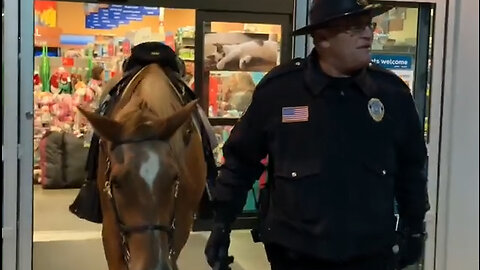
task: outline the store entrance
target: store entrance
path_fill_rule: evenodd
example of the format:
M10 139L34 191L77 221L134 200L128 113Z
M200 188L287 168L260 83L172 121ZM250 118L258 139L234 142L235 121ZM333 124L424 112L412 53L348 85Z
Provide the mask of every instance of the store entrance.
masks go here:
M123 61L130 55L132 47L145 41L159 41L171 47L185 64L186 71L183 79L197 94L212 123L218 126L219 138L223 139L229 134L224 126L232 126L250 102L248 95L263 75L276 65L291 59L291 43L289 38L285 38L292 27L289 14L222 13L201 11L194 9L148 6L52 1L35 1L34 62L34 127L33 150L34 163L33 174L33 269L107 269L101 238L101 226L78 218L68 211L86 177L85 166L90 140L93 132L86 120L78 112L75 106L83 106L95 110L105 96L104 90L121 75ZM228 65L216 70L207 69L207 54L213 54L211 38L218 38L223 35L227 38L225 46L241 45L248 42L270 44L272 59L251 59L247 62L245 56L237 56L237 70ZM267 262L261 245L252 244L249 232L240 230L233 233L234 243L231 250L237 257L232 269L267 269ZM197 221L192 235L179 260L179 269L209 269L202 253L209 233L200 232L210 228L208 221ZM247 229L251 220L255 218L254 197L252 193L239 224L237 228ZM218 92L212 93L213 85L202 87L212 81L228 79L230 90L243 88L244 92L234 94L229 101L223 99L231 97L222 92L226 87L214 89ZM259 55L257 48L253 48L252 54ZM241 247L245 245L249 246L248 252ZM252 248L256 250L256 255L252 255ZM240 60L245 60L243 65L238 64ZM214 150L220 154L221 147ZM217 59L216 66L222 59Z

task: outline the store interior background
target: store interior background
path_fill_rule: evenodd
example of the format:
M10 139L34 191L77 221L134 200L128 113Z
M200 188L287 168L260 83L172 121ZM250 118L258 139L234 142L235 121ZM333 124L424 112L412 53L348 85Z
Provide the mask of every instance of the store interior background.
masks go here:
M162 41L173 48L186 63L188 74L187 83L193 87L194 83L194 38L200 33L195 33L195 9L161 9L160 14L143 16L141 20L135 21L109 29L96 29L88 28L84 3L64 2L36 1L35 50L35 71L43 85L42 75L46 56L49 63L49 76L56 75L61 85L63 70L67 71L66 80L71 82L73 73L78 73L84 80L91 76L89 72L93 66L102 65L105 71L105 82L119 71L122 61L126 57L125 50L140 42L154 40ZM58 144L57 152L53 148L47 158L42 142L55 144L54 139L45 135L52 131L63 132L72 135L72 143L70 151L79 152L81 157L85 158L88 144L89 127L81 128L75 127L75 116L60 118L60 114L75 110L73 101L77 96L75 86L70 83L70 89L65 90L72 98L63 98L45 91L37 84L35 88L35 122L34 155L35 159L34 176L34 203L33 270L54 269L106 269L100 235L101 226L79 219L68 211L68 206L74 200L83 176L75 175L70 183L40 183L45 173L39 164L51 160L59 160L62 144ZM395 19L376 18L378 25L383 26L382 31L377 33L374 51L400 51L412 58L411 64L408 68L397 70L407 82L413 84L414 77L418 8L404 8ZM236 231L233 236L232 251L237 258L233 269L267 269L267 262L261 245L251 243L249 231ZM210 87L216 88L209 100L209 106L232 103L227 92L241 83L231 75L248 73L251 77L250 87L247 91L253 91L254 86L268 70L251 72L235 71L213 71L209 73ZM190 264L194 264L196 270L209 269L203 256L203 250L208 234L203 232L195 232L191 237L180 259L180 269L193 269ZM281 29L278 25L233 23L211 22L210 31L218 33L250 33L274 35L281 42ZM223 113L213 112L206 108L210 117L240 117L242 110L229 110ZM220 140L225 142L232 125L214 127ZM74 162L75 172L82 171L84 162L81 158ZM254 201L251 195L244 210L254 210ZM217 161L222 162L220 148L216 150ZM80 90L79 98L85 100L85 90ZM129 47L122 44L126 37L131 43ZM44 45L48 46L47 56L41 51ZM95 52L90 58L87 51L93 47ZM79 87L88 88L89 80ZM179 29L183 30L185 41L179 33ZM54 88L64 87L53 84Z
M101 240L101 226L79 219L68 211L68 207L73 201L84 178L84 167L91 131L90 127L78 119L74 106L78 103L90 104L93 98L89 91L92 80L91 68L100 65L104 68L103 85L120 70L122 61L129 55L128 50L136 44L146 41L161 41L172 47L185 62L187 71L186 82L194 88L195 9L158 8L158 14L144 16L140 19L106 29L92 29L88 22L85 3L48 1L35 1L35 84L34 95L35 107L34 150L34 202L33 269L106 269ZM249 87L246 91L252 92L255 85L268 70L252 72L222 70L209 72L210 91L214 96L209 99L209 105L216 108L229 103L227 92L240 85ZM237 255L233 269L263 269L267 267L266 259L261 245L252 245L249 231L235 231L232 251ZM181 269L209 269L202 252L209 232L194 232L182 254L179 264ZM272 34L280 40L281 27L276 25L211 22L209 32L224 33L239 33ZM210 111L210 117L237 117L244 112L229 108L230 114ZM216 132L222 142L226 139L232 126L216 126ZM250 195L245 211L254 210L254 200ZM62 157L70 168L62 171L56 162L62 162ZM245 83L238 81L242 73L252 77ZM83 83L72 82L80 78ZM131 44L125 46L125 39Z

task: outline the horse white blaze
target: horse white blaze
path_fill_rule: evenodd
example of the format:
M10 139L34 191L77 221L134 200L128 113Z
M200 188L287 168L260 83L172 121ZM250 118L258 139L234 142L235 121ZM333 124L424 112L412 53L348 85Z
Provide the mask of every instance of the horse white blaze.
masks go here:
M151 151L147 150L148 158L141 166L140 169L140 175L145 181L151 190L153 190L153 185L161 168L160 167L160 160L159 156L155 153Z

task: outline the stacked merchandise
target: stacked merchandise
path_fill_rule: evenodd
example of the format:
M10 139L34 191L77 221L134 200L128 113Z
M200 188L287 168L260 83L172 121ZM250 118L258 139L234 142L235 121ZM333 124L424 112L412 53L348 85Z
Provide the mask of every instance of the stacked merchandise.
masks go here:
M209 117L240 118L249 106L258 78L256 77L262 77L264 73L258 72L249 72L215 71L211 71L209 79Z
M195 44L195 27L188 26L190 27L182 27L178 29L175 38L175 50L178 56L184 61L186 69L185 80L187 84L194 90L194 66Z
M34 80L34 150L34 170L35 182L41 184L45 188L79 188L83 182L85 172L84 168L88 150L86 143L92 132L90 127L85 119L77 110L77 106L93 108L96 100L101 93L100 85L93 79L87 86L80 74L71 74L62 67L58 68L48 79L48 73L43 67L49 67L46 57L42 62L40 75L35 73Z

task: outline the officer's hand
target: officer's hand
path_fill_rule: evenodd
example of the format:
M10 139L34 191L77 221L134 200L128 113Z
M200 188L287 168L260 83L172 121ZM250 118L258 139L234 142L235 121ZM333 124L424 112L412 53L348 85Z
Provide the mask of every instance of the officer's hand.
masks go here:
M230 243L230 227L223 224L215 224L212 230L209 238L207 242L206 247L204 252L208 263L212 268L225 269L231 269L227 266L233 262L233 257L228 257L228 251Z
M410 235L403 236L400 242L399 264L400 270L410 265L418 263L422 257L423 253L425 238L423 234L414 234Z

